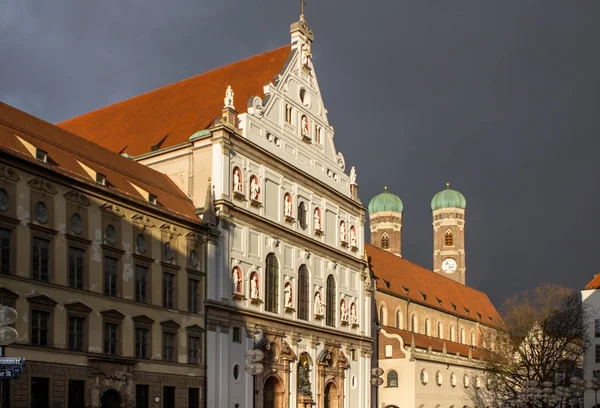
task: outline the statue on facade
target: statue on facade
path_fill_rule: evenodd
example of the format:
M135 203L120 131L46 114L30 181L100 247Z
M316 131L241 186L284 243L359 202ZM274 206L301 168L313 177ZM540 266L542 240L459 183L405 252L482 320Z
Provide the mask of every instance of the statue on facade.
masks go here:
M343 299L342 299L340 307L340 317L341 321L347 321L348 319L347 309L346 305L346 301Z
M250 193L251 199L255 201L259 201L259 190L260 190L257 177L253 176L251 177L250 186Z
M340 240L344 242L346 241L346 229L345 222L343 221L341 221L340 226Z
M287 282L284 287L284 303L285 307L290 308L292 307L292 286L290 282Z
M314 230L317 231L321 230L321 226L320 211L317 207L314 212Z
M284 198L285 203L284 204L284 208L285 216L288 217L292 217L292 200L290 195L288 194L286 194Z
M323 303L322 301L321 294L318 290L315 295L314 308L314 313L317 315L323 315Z
M350 233L350 238L351 242L350 243L352 247L356 247L357 245L357 243L356 230L354 226L351 226Z
M256 299L260 298L259 297L258 277L256 273L253 273L251 280L250 286L251 290L251 298Z
M311 58L311 52L310 45L308 44L303 44L301 49L302 63L306 67L310 68Z
M356 185L356 177L357 179L356 171L354 166L352 166L350 173L350 184L352 185Z
M350 319L351 324L357 324L357 319L358 319L357 315L357 311L355 302L354 302L351 304Z
M241 174L239 168L236 168L235 167L233 176L234 180L234 190L238 192L242 192L243 190Z
M224 107L226 108L230 108L235 110L234 103L234 93L230 85L227 88L224 100Z
M301 135L305 137L309 137L310 136L309 121L306 115L303 115L301 119Z
M233 270L232 280L233 286L233 292L236 293L241 293L241 284L242 280L239 268L235 267Z
M307 356L301 356L298 366L298 394L306 396L312 396L311 385L309 378L310 366Z

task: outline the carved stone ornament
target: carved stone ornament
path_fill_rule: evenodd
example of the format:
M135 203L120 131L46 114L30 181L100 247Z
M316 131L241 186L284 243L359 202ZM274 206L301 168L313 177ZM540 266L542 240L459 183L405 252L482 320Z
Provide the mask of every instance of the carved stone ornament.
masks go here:
M15 170L12 168L3 164L0 164L0 179L6 179L15 182L19 182L20 178Z
M86 206L86 207L91 205L91 203L89 199L83 194L79 192L74 190L71 190L64 194L65 199L69 201L73 202L79 205Z
M256 116L261 117L264 115L265 107L263 106L263 102L261 98L259 97L254 97L252 101L251 109L250 113Z
M133 214L132 219L133 223L139 226L142 231L146 231L144 230L149 229L156 227L155 226L151 221L149 217L142 214Z
M177 231L177 227L172 225L168 223L163 223L160 228L162 232L167 234L169 240L170 240L180 235Z
M120 208L120 207L115 204L109 203L105 203L100 206L101 210L106 213L110 214L117 217L125 217L125 215L121 209Z
M337 162L342 171L346 170L345 169L345 160L343 154L340 152L338 152L337 157Z
M28 181L28 185L32 188L49 194L54 195L58 192L57 191L56 187L51 183L45 180L35 177L37 178L33 178Z
M224 101L224 108L230 108L235 110L234 101L234 93L231 86L229 84L226 90Z

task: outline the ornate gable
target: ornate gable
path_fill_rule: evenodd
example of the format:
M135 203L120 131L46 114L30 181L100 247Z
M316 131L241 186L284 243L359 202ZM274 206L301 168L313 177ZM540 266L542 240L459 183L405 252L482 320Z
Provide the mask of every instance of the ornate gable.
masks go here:
M110 214L116 217L125 217L124 213L118 205L110 203L105 203L100 206L101 210L106 213Z
M29 180L28 184L31 188L47 193L51 195L56 195L57 191L56 187L51 183L47 181L37 177L36 177Z
M5 287L0 287L0 299L4 299L5 301L14 302L15 302L19 295Z
M15 170L12 168L3 164L0 164L0 179L11 180L9 181L17 182L21 179L20 178Z
M27 297L28 302L46 306L53 307L58 303L46 295L42 294L38 294L40 295L35 295Z
M92 309L83 303L79 301L75 301L70 303L64 304L64 307L69 311L73 311L83 313L89 313L93 310Z
M142 231L154 228L155 226L152 222L148 216L141 214L135 214L132 216L132 220L135 225L139 226Z
M65 199L69 201L73 202L79 205L86 206L86 207L90 205L91 203L89 199L83 194L77 191L73 190L71 190L64 194Z
M148 325L152 325L154 322L154 320L149 317L145 315L138 315L140 316L133 317L132 320L136 323Z
M100 312L100 313L103 317L117 320L121 320L124 319L125 315L115 309L111 309Z
M169 329L175 329L173 330L179 329L180 325L176 322L173 320L167 320L165 321L161 321L160 324L163 327Z

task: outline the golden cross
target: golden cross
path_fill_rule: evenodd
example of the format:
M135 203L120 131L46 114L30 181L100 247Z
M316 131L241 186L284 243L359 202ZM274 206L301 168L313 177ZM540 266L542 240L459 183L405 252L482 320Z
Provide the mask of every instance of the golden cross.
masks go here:
M301 2L301 14L303 17L304 13L304 8L306 4L305 0L300 0Z

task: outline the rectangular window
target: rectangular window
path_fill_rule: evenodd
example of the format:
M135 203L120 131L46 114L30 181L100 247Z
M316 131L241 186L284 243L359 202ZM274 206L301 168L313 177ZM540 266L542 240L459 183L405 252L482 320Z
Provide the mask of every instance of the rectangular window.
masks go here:
M148 408L150 407L149 402L149 385L137 384L136 387L136 408Z
M30 391L31 401L31 408L50 408L49 399L49 378L37 377L31 377L31 387Z
M596 363L600 363L600 343L599 345L595 345L595 361Z
M136 358L144 358L142 359L148 358L148 350L149 330L145 328L141 328L137 327L139 328L135 328L135 340L136 354Z
M169 386L164 386L163 389L163 408L171 408L176 406L175 403L175 387Z
M175 289L174 284L175 286L175 279L174 275L167 273L163 273L163 306L170 309L174 309Z
M85 406L85 381L79 380L69 380L68 385L68 408L80 408Z
M39 346L48 346L49 340L49 327L50 313L34 310L33 309L31 317L31 344Z
M148 299L147 295L148 291L148 268L140 265L136 265L135 284L135 298L137 302L148 303Z
M595 319L595 337L600 337L600 319Z
M188 364L200 364L200 337L196 336L188 336Z
M199 313L200 297L200 283L198 280L189 278L188 283L188 311L194 313Z
M321 137L322 127L318 125L316 125L315 132L315 139L316 143L321 144Z
M238 343L242 343L241 328L239 327L233 327L233 342Z
M69 286L72 288L83 289L84 263L84 250L79 248L69 247L69 259L68 257L69 264L68 268L69 274Z
M69 345L69 349L77 351L83 351L84 345L84 331L85 319L81 317L69 316L69 335L68 339Z
M11 253L10 243L11 231L6 229L0 229L0 274L10 274L10 251Z
M33 239L32 262L32 278L38 280L48 282L49 278L49 257L50 241L35 237Z
M286 122L290 124L292 123L292 108L290 105L286 105Z
M188 388L188 408L199 408L200 406L200 389L198 388Z
M114 323L104 323L104 353L114 355L118 354L119 325Z
M163 360L168 361L175 361L175 334L167 332L163 332Z
M118 259L108 256L104 256L104 294L112 296L117 296L118 280Z

